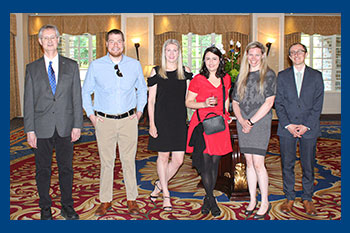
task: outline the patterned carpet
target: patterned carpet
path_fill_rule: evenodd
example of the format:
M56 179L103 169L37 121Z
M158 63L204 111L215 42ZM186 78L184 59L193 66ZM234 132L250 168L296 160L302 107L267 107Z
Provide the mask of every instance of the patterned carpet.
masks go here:
M192 167L189 155L185 156L184 164L168 186L171 192L173 212L162 211L162 198L158 198L155 207L149 199L149 195L153 188L153 183L156 178L156 152L147 151L148 136L146 127L140 127L140 132L136 164L139 189L138 203L142 212L138 215L130 215L127 210L124 184L122 179L121 164L117 158L115 169L114 196L112 209L104 217L98 217L93 214L98 207L99 177L100 167L93 127L89 123L85 123L81 139L75 144L74 167L73 197L75 201L75 208L82 220L161 220L171 219L184 220L205 220L209 219L232 220L245 220L244 210L248 206L248 201L230 201L224 193L214 191L223 214L215 218L211 214L204 216L199 212L204 194L204 189L197 188L200 178ZM323 220L341 220L341 140L340 121L322 121L322 136L318 141L315 174L315 186L314 203L318 212L317 216L313 217L306 215L300 201L301 179L301 168L298 160L295 168L296 174L296 188L298 195L293 211L289 214L284 214L278 210L284 199L282 188L282 177L280 161L278 136L273 136L270 141L266 163L269 175L269 198L273 208L266 219L275 220L285 220L289 219L304 220L308 219ZM40 210L38 206L38 196L35 183L35 169L34 154L28 146L22 127L11 130L10 140L10 220L40 219ZM55 159L54 158L50 193L53 199L53 213L54 219L63 219L60 215L60 192L58 186L58 171Z

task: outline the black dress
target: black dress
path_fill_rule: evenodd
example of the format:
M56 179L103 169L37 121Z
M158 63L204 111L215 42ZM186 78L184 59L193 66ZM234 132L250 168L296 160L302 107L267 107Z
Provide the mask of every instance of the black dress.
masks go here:
M187 138L187 127L186 123L187 117L187 110L185 106L186 84L188 79L192 79L192 73L184 72L185 76L185 80L177 80L177 71L166 72L168 79L164 79L158 74L159 66L155 67L156 74L148 79L148 85L149 87L157 84L157 92L156 94L154 119L158 134L158 138L149 137L148 149L151 150L160 152L179 151L185 151Z

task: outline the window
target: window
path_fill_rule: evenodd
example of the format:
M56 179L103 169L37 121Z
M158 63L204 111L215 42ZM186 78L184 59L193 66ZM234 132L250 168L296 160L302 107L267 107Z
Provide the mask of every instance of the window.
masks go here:
M90 34L76 35L62 34L60 38L60 43L58 49L59 53L74 60L78 62L80 71L81 84L83 84L88 67L90 62L96 59L96 36Z
M309 66L322 72L325 87L325 91L341 91L341 35L322 36L317 34L312 35L302 34L301 39L301 43L307 46L309 55L305 60L305 63Z
M182 35L182 45L183 61L184 65L189 67L193 73L194 74L198 74L201 67L202 59L203 54L206 48L207 48L213 44L221 44L222 42L222 37L221 35L217 35L213 33L206 35L199 35L190 33L186 35Z

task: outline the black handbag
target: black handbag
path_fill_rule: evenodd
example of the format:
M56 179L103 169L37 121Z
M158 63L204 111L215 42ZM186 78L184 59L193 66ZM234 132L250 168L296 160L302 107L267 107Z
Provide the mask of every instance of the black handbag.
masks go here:
M204 132L208 135L214 134L225 130L226 127L224 118L222 116L215 114L217 113L210 112L212 113L208 113L202 123L203 125ZM212 114L216 115L215 116L207 118L207 117Z
M211 112L206 115L204 120L202 121L203 127L205 134L209 135L224 131L226 128L225 119L220 115L215 114L217 113ZM223 89L223 112L225 116L225 88L223 80L223 78L221 78L221 81ZM197 116L200 123L201 121L199 115L198 108L197 110ZM214 115L216 116L208 117L208 116L210 115Z

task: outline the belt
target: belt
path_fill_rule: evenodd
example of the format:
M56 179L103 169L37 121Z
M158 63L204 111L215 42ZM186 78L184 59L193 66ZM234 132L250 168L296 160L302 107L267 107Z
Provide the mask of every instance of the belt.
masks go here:
M131 115L134 114L135 110L133 109L129 110L129 111L122 114L116 115L104 114L106 113L95 111L95 116L96 114L107 118L118 119L122 119Z

